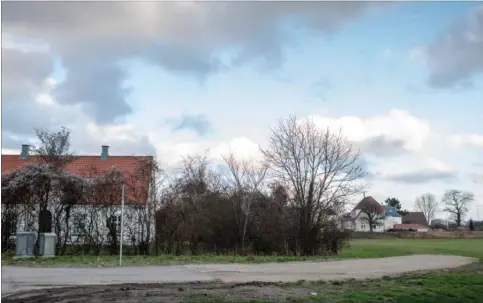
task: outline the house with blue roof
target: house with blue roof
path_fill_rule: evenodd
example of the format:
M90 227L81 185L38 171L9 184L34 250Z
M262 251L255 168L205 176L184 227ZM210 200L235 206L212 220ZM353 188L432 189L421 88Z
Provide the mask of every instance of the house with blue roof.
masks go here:
M394 225L398 224L402 224L402 217L393 206L384 206L385 210L384 228L386 230L394 228Z
M350 213L343 217L343 222L344 228L356 231L365 231L369 232L370 230L367 217L369 212L373 212L372 217L376 219L377 223L372 230L374 232L384 232L395 227L394 226L402 223L402 217L393 206L380 205L373 197L369 196L359 202Z

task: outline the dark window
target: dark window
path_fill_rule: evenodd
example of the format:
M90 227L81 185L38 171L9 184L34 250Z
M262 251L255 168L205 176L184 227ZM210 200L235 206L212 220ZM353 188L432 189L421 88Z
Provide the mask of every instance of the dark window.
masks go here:
M9 223L8 222L8 226L10 233L11 236L15 236L17 232L17 222L18 222L16 217L12 217Z
M39 229L40 233L51 233L52 231L52 215L50 211L45 209L40 212L40 227Z
M110 230L115 230L118 235L120 234L121 226L121 216L119 215L111 215L107 221L107 225Z
M87 216L84 214L78 214L73 216L73 224L72 235L77 235L75 236L81 235L85 232Z

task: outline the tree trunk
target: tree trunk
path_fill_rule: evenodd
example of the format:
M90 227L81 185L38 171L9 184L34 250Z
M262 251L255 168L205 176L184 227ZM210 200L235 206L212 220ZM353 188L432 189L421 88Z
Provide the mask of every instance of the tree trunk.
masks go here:
M245 238L246 232L248 221L248 213L245 217L243 229L242 234L242 239L241 243L242 255L246 254L245 253Z
M67 242L68 240L70 230L69 227L70 211L71 213L71 207L70 205L66 207L65 212L65 226L64 239L62 245L61 255L66 255ZM60 239L60 234L58 236Z

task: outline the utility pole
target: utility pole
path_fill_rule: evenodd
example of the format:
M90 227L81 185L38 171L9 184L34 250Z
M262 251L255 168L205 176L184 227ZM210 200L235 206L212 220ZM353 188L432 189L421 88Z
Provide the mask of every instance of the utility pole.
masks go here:
M120 249L119 262L119 266L122 266L122 257L123 239L123 227L124 229L123 222L124 224L123 220L124 206L125 186L123 182L122 189L121 210L121 216L120 239Z
M446 217L446 221L447 229L449 229L449 214L447 210L445 211Z

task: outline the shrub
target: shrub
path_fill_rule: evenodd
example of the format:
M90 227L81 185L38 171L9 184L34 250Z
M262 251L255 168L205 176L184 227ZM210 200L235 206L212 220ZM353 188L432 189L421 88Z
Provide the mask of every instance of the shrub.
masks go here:
M417 232L417 229L413 229L411 228L409 229L390 229L386 231L388 232Z
M472 231L476 230L475 229L474 223L472 219L470 219L469 224L469 229Z

